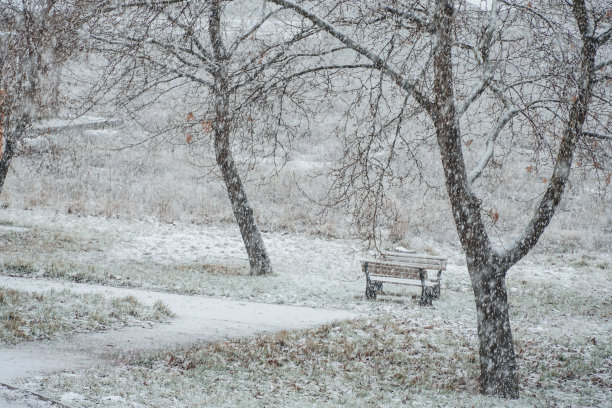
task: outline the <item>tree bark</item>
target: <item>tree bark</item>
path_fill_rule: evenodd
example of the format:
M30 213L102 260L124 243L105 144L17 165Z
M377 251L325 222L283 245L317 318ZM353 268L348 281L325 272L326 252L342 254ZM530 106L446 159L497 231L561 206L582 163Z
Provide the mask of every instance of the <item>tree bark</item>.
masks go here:
M21 139L25 133L26 128L30 121L29 115L23 114L18 122L16 127L12 131L7 129L5 125L5 115L3 114L0 118L1 119L0 126L0 195L1 195L5 181L7 175L13 158L15 154L15 141Z
M8 173L10 166L14 153L14 148L13 143L10 137L5 137L2 134L2 139L0 143L3 144L0 159L0 196L1 196L6 177Z
M217 117L217 123L221 126L215 127L214 143L215 147L216 161L221 171L232 207L234 215L239 226L248 256L250 264L250 271L251 275L259 275L271 273L273 272L271 264L259 229L257 225L251 205L248 201L247 196L230 148L229 133L227 130L227 125L223 125L225 119L222 115Z
M209 21L209 33L217 66L212 74L214 79L214 90L213 88L215 118L213 126L214 145L217 165L221 171L236 220L239 226L248 256L250 264L250 275L260 275L272 273L273 270L259 229L231 151L230 137L231 133L230 90L226 63L227 55L220 33L220 14L221 8L219 0L212 0L211 5L211 13Z
M519 397L519 390L517 374L517 367L510 322L508 299L505 283L505 272L488 263L479 265L468 263L476 304L480 365L480 390L483 394L515 399Z
M434 54L434 92L435 98L434 123L444 171L446 186L458 234L465 254L474 293L477 314L481 376L481 393L507 398L518 398L518 381L516 371L516 358L513 345L509 318L507 294L505 286L505 271L497 267L499 258L494 252L481 216L481 208L480 201L472 191L468 179L461 144L461 139L453 91L452 48L453 7L451 2L439 0L436 7L434 22L437 39Z

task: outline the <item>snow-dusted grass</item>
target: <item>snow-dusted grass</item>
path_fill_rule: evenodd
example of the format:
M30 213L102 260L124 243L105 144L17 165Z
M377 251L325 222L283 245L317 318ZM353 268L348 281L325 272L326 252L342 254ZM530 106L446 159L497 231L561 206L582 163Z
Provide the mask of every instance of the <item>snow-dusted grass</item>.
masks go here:
M165 320L172 316L172 312L160 301L151 306L143 305L132 296L108 298L102 295L86 294L74 294L67 290L57 291L31 292L9 289L0 286L0 343L14 344L22 341L47 339L57 336L78 332L95 331L121 327L130 324L136 324L144 322L153 322Z
M108 220L92 217L87 218L36 212L6 211L2 218L11 221L28 220L19 231L10 230L0 234L4 249L0 255L0 273L13 275L149 288L181 293L227 296L273 303L285 303L315 306L351 307L357 296L362 303L363 282L354 250L359 247L354 242L279 233L263 234L275 267L275 275L255 278L248 275L248 263L238 228L219 225L165 224L119 220Z
M584 249L574 236L559 236L512 268L507 281L514 338L519 359L522 394L520 401L507 402L476 396L478 368L475 309L464 257L455 245L413 237L405 244L420 251L440 254L449 257L448 270L442 275L442 297L429 309L416 306L417 287L385 286L387 293L376 301L366 301L363 294L365 285L359 269L359 242L272 231L263 234L276 270L273 276L250 277L238 228L219 224L164 223L74 216L46 212L5 210L0 218L0 239L6 249L1 253L1 273L162 289L173 292L198 293L267 302L343 308L366 313L371 317L313 330L278 334L257 339L230 340L190 350L179 350L153 356L143 355L123 366L28 380L27 387L80 406L303 406L401 405L402 401L423 406L602 406L612 398L610 371L612 359L612 296L608 288L612 277L612 258L610 252ZM609 235L601 234L601 247L608 247Z
M78 396L79 406L145 406L149 407L254 406L298 407L307 406L395 406L402 405L433 406L606 406L612 396L610 372L610 338L604 343L582 343L577 339L561 346L545 336L536 342L519 335L516 341L519 355L522 398L518 401L505 401L478 396L478 356L474 329L455 322L432 322L402 314L398 316L388 315L328 325L315 329L218 342L191 349L139 357L126 366L89 371L83 375L75 376L71 374L47 377L25 384L37 391L62 399L67 393Z

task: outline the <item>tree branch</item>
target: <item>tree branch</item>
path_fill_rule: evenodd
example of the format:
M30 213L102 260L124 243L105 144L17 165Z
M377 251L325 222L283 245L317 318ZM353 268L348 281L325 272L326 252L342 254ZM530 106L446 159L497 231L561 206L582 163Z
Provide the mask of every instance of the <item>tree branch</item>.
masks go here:
M499 118L495 127L491 131L487 140L485 152L477 165L468 175L468 181L471 185L482 173L492 157L494 152L494 144L502 130L509 121L522 110L512 109L507 111L503 116Z
M332 24L312 12L289 0L266 0L270 2L293 10L303 17L309 20L331 35L351 49L372 61L375 67L386 74L400 87L410 93L413 98L433 117L435 113L432 102L418 89L417 84L411 82L405 78L395 69L389 65L386 61L373 51L365 47L350 37Z
M413 13L406 11L400 10L396 8L389 6L385 6L383 9L393 14L401 17L416 25L418 30L422 30L432 35L435 31L435 28L431 22L424 21Z
M269 13L265 16L246 32L235 40L230 47L228 52L230 55L233 54L240 44L254 33L271 17L285 8L282 7Z
M595 138L603 140L608 140L612 141L612 135L608 135L591 132L583 132L582 131L581 136Z
M584 0L574 0L572 12L580 31L583 42L580 53L580 79L577 83L578 87L577 97L572 103L550 181L544 194L530 221L511 247L502 253L497 253L497 259L501 269L506 270L516 263L534 247L550 222L560 201L569 177L574 151L587 116L594 78L594 63L597 52L597 41L589 27L588 17Z
M146 6L148 7L165 6L180 3L187 1L188 0L161 0L155 1L147 0L149 1L141 1L131 2L123 4L118 4L113 6L109 6L105 7L100 10L102 13L106 13L127 8L136 7Z
M498 14L498 9L499 5L497 0L493 0L491 6L488 23L483 35L480 51L482 58L481 62L483 66L483 77L480 83L474 87L457 110L457 118L459 118L466 112L469 107L485 90L490 83L494 76L493 74L489 56L490 51L493 41L493 35L497 26Z
M612 65L612 59L609 59L609 60L602 62L596 65L595 64L594 70L597 71L602 69L608 66Z

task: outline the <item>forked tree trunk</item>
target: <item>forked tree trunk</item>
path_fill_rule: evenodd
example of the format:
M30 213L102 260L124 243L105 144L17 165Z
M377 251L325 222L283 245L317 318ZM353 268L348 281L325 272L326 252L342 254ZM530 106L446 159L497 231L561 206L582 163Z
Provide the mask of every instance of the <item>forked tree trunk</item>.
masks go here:
M434 71L435 119L436 133L444 170L447 190L458 234L464 250L475 298L477 314L480 365L481 371L480 380L482 393L507 398L519 398L516 368L516 358L513 345L505 280L506 269L498 267L498 258L494 253L481 216L481 202L474 194L469 184L464 161L453 93L452 48L453 6L451 2L438 0L434 20L437 42L434 54Z
M250 204L231 151L230 137L231 133L231 116L229 99L231 94L228 77L227 64L227 53L223 44L221 33L221 4L219 0L212 0L209 22L209 33L217 66L212 74L214 79L214 87L213 91L215 116L213 126L216 161L222 174L235 217L240 229L250 263L250 275L260 275L272 273L272 267L259 229L256 222L252 208Z
M568 180L573 154L587 116L592 87L595 79L595 59L597 50L608 43L612 35L611 30L606 30L596 38L593 30L594 26L585 0L572 0L571 7L582 38L581 63L575 79L576 95L572 100L572 104L550 182L533 216L512 248L502 251L493 251L481 214L480 200L473 192L468 178L462 151L460 130L454 95L452 48L456 39L453 29L454 2L449 0L436 0L433 18L434 95L435 101L431 102L417 84L406 79L375 52L359 43L315 13L290 0L267 0L295 11L329 33L345 45L369 59L383 72L411 95L430 116L433 120L445 175L446 185L458 234L465 253L474 292L477 312L481 374L481 390L484 394L510 398L518 398L517 364L513 346L505 281L506 272L532 249L549 223L559 203Z
M468 269L472 278L476 306L480 364L480 392L487 395L494 395L505 398L519 398L516 360L510 323L508 299L505 283L505 272L500 272L490 265L483 265L478 268L472 264L468 264Z

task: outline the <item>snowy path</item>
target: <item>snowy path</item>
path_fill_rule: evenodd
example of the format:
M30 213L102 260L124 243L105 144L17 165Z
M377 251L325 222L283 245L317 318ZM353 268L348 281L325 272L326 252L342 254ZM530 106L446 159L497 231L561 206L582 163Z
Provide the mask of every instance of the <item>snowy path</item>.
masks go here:
M0 346L0 382L10 384L19 378L41 375L57 371L84 368L120 361L134 353L190 345L195 343L281 330L307 328L337 320L354 318L358 315L347 311L247 302L199 296L181 295L127 288L122 288L12 277L1 277L0 285L21 290L36 291L68 289L76 293L101 293L114 296L132 295L145 304L150 304L160 299L177 315L172 321L147 327L135 326L101 332L80 334L47 342L32 342L14 346Z

